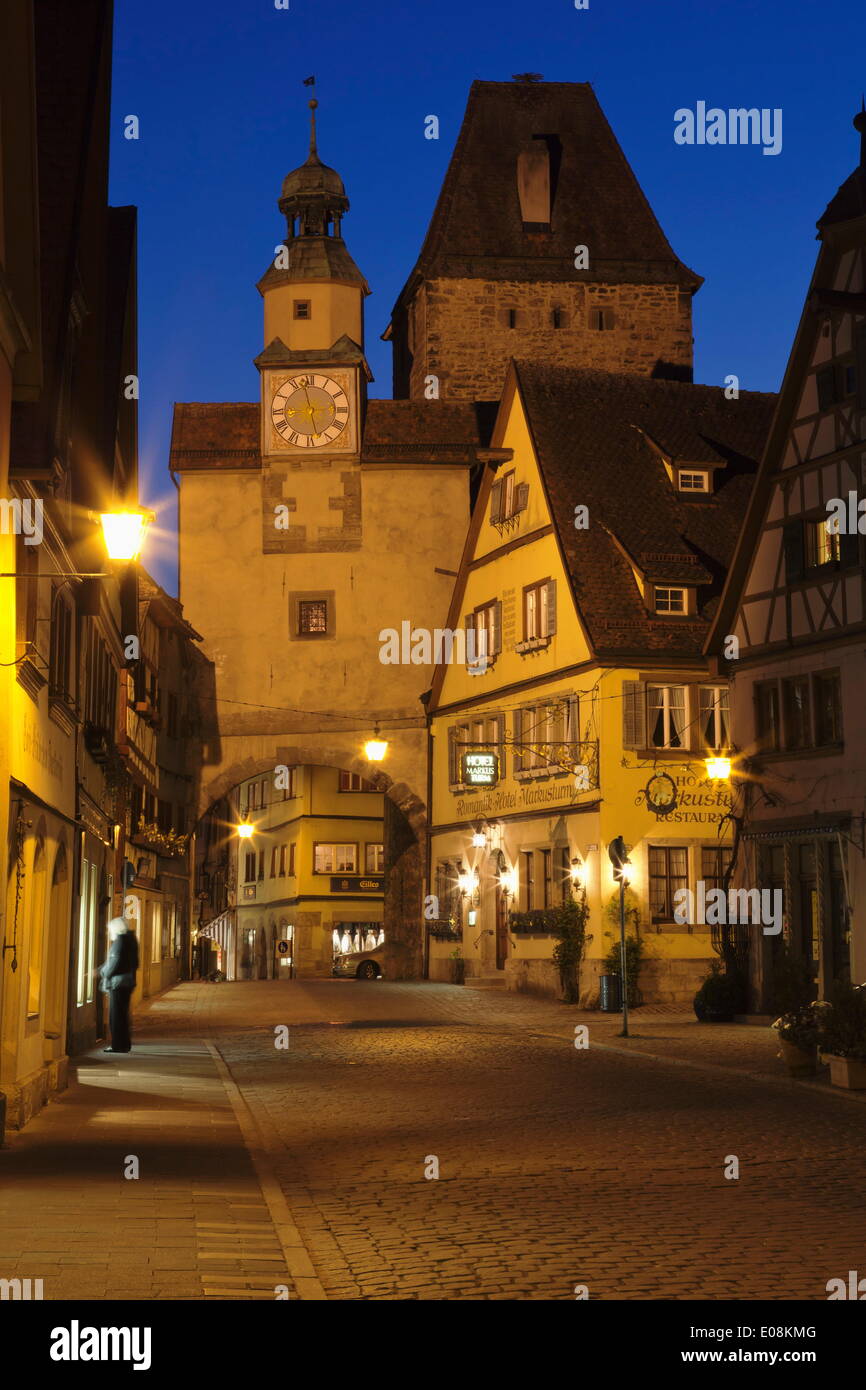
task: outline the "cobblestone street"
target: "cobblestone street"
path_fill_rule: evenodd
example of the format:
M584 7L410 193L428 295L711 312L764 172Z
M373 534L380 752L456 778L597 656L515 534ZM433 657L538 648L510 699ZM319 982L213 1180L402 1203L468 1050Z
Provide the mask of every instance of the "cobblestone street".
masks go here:
M618 1039L619 1019L489 990L430 985L320 981L179 986L152 1003L136 1021L134 1053L122 1060L94 1053L74 1064L71 1088L20 1133L0 1157L0 1275L45 1280L45 1298L271 1298L281 1283L291 1299L573 1299L579 1284L595 1299L826 1299L826 1281L863 1266L866 1228L862 1197L866 1108L856 1096L784 1078L767 1028L749 1026L702 1027L684 1013L636 1011L630 1040ZM589 1049L574 1048L575 1023L589 1026ZM131 1154L141 1162L136 1182L122 1176ZM739 1159L739 1179L724 1177L732 1155ZM277 1047L281 1024L289 1027L289 1048Z

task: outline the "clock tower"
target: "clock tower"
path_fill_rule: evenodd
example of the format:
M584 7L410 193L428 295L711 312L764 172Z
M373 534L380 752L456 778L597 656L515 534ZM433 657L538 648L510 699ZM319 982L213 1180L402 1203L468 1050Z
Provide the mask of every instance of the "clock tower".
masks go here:
M262 382L261 445L263 459L350 460L359 456L367 383L372 378L364 356L363 302L370 289L344 244L340 226L350 204L338 173L321 162L317 149L315 118L317 102L311 99L310 152L304 164L285 177L278 206L286 218L287 234L258 286L264 302L264 350L256 359Z

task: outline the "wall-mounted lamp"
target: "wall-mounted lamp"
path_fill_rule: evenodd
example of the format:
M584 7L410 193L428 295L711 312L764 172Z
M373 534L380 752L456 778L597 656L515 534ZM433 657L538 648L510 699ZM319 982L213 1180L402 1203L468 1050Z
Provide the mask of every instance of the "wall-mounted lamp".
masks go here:
M373 762L380 762L384 760L388 750L388 741L381 737L378 724L374 726L373 737L367 740L364 745L364 754L368 761Z
M705 761L705 766L708 778L712 780L720 780L725 781L729 780L731 773L732 763L730 758L726 756L710 756Z

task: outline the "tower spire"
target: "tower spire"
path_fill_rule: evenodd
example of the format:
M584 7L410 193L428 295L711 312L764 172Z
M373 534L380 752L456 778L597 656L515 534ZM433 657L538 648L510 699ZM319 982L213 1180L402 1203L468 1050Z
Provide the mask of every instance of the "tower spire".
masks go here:
M318 100L314 96L308 103L311 114L310 119L311 123L309 156L311 160L318 160L315 112L318 106Z
M861 109L853 119L853 125L860 135L860 168L866 171L866 102L861 94Z

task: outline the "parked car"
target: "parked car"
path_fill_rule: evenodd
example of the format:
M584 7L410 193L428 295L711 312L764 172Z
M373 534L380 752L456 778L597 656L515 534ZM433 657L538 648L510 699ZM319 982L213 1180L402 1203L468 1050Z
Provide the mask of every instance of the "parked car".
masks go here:
M335 955L332 973L334 976L349 977L365 980L371 980L383 977L384 955L384 943L371 950L365 950L343 953Z

